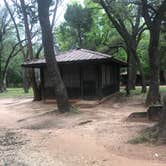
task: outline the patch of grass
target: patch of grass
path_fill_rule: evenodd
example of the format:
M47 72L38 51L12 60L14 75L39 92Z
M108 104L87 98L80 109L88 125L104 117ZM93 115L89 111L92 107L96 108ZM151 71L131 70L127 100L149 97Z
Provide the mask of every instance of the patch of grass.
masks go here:
M23 88L8 88L6 92L0 93L0 98L4 98L17 97L32 97L33 95L32 89L29 90L29 93L24 93L24 92Z
M80 112L81 111L77 108L72 106L70 109L71 114L72 113L79 114Z
M160 86L160 91L162 92L166 92L166 86Z
M127 142L131 144L135 144L150 143L155 143L157 140L158 132L158 128L157 126L153 126L155 127L148 128L144 130L141 134L132 139Z
M130 92L130 96L140 95L144 93L141 93L141 87L139 86L137 86L135 90L131 90ZM123 86L120 90L120 91L125 97L126 93L125 86L124 88Z

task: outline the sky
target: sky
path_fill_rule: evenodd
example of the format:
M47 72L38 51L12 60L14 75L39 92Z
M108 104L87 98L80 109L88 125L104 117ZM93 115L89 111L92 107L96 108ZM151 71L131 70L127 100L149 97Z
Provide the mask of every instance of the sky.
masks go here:
M73 2L77 2L83 4L84 0L63 0L63 2L59 7L57 13L56 19L55 26L58 26L60 23L64 21L64 15L67 8L67 5L73 3ZM0 6L3 6L4 4L4 0L0 0ZM7 2L10 4L8 5L12 4L11 0L7 0ZM25 1L26 3L26 0Z

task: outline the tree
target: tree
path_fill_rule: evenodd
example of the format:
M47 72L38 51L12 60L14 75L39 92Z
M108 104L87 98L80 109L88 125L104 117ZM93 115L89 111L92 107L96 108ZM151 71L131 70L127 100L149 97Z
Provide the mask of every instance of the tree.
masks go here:
M64 17L66 21L66 24L70 26L71 27L75 30L75 32L73 31L75 33L76 39L79 39L76 42L80 48L81 47L83 46L83 40L85 37L85 33L89 31L91 27L92 23L92 17L91 10L87 9L89 8L84 8L80 5L76 3L72 5L68 5L66 12Z
M0 23L0 92L4 92L5 91L5 87L3 75L2 64L2 60L4 45L4 41L9 29L10 20L7 10L5 8L1 8L1 14L0 18L1 22Z
M17 39L19 44L20 50L22 53L24 60L25 62L27 58L26 55L21 39L19 29L14 16L14 12L12 12L6 0L4 0L5 5L9 13L15 28L16 32ZM29 89L29 74L27 69L23 69L23 82L24 92L27 93L28 93Z
M108 17L125 42L126 48L126 52L128 56L128 77L127 90L127 94L129 94L130 89L133 89L135 85L136 75L136 63L138 66L138 68L142 77L142 91L144 92L146 91L146 87L144 74L140 60L138 57L137 52L137 47L141 39L141 36L145 29L145 25L141 23L141 9L138 5L136 8L136 5L131 3L127 1L104 0L103 0L93 0L98 3L102 6L106 13ZM132 16L131 12L132 13L134 14Z
M23 15L25 30L26 37L27 41L27 45L28 53L29 54L28 57L29 58L32 60L33 58L33 53L32 38L30 31L29 25L27 12L25 2L24 0L20 0L21 6L22 11ZM31 69L30 71L30 75L32 83L32 86L34 94L34 100L41 100L40 87L39 88L36 82L35 75L35 73L34 69Z
M54 6L52 10L50 12L51 14L49 15L52 15L51 30L53 30L56 23L56 19L58 7L62 4L63 4L64 1L62 0L56 0L55 3L55 4L53 2L52 7L54 5ZM41 44L36 53L35 57L38 58L39 58L41 52L43 48L42 44ZM59 49L56 38L54 38L54 44L56 48L56 51L59 51Z
M71 107L68 101L68 99L67 92L61 77L57 62L56 62L54 49L53 44L53 37L50 24L49 17L49 11L50 1L37 0L38 4L38 7L39 19L42 31L42 41L44 49L44 53L46 60L47 65L48 73L54 86L55 93L56 95L57 103L59 111L64 112L70 111L70 107Z
M159 46L160 33L161 29L161 24L166 12L166 0L160 1L162 2L156 1L156 3L150 1L144 0L142 0L142 13L145 20L147 26L150 32L150 39L148 52L149 56L150 74L150 86L147 97L146 102L147 105L154 104L160 101L159 82L160 63Z
M163 143L166 144L166 96L164 96L163 99L163 112L160 120L158 126L159 130L158 131L157 139L158 143L163 144Z
M85 3L85 5L88 10L91 14L92 19L91 26L92 27L89 27L87 31L84 31L82 41L82 47L88 49L101 52L110 54L117 53L117 51L119 47L123 47L124 43L122 39L113 26L111 24L107 17L103 12L102 10L99 10L98 4L97 4L90 2L89 3ZM76 29L66 21L60 24L58 28L56 28L55 33L59 46L62 52L70 49L74 47L75 46L79 46L78 41L78 37ZM89 20L89 16L85 14L84 20ZM76 17L74 22L79 22L80 18ZM70 12L74 13L74 10ZM72 8L73 10L76 8Z

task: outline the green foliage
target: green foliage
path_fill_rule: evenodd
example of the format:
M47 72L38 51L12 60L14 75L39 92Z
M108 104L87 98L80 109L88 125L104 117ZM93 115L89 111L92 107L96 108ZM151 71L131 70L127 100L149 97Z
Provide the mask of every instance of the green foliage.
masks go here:
M71 29L70 28L70 33L72 34L74 33L77 37L77 41L76 41L79 47L80 46L81 48L82 44L82 43L85 37L85 33L91 29L92 19L91 10L87 9L89 8L84 8L80 5L76 3L72 5L68 5L66 12L64 16L64 17L66 21L65 28L67 24Z
M23 83L22 76L22 69L21 65L23 62L23 58L22 54L18 54L11 62L8 68L7 77L7 86L10 87L22 87L22 81Z
M85 30L81 30L83 37L81 37L81 47L97 51L106 53L111 54L115 52L121 59L126 60L126 54L123 49L114 49L113 47L117 45L118 44L123 44L123 40L122 39L110 22L104 12L99 5L88 0L85 0L84 4L87 8L83 8L80 4L76 4L69 6L65 16L66 21L59 26L55 32L56 37L61 51L65 51L75 47L76 46L80 46L79 42L79 38L78 31L80 24L85 26L83 26ZM89 15L91 15L90 23L89 21ZM81 14L85 12L90 14ZM86 22L86 24L80 23L83 22L81 21ZM80 10L78 14L78 9ZM73 15L77 15L75 16L73 18ZM88 23L88 28L87 26L87 21Z
M81 47L93 50L110 54L119 58L126 61L127 58L124 41L110 21L102 7L97 3L93 2L99 2L99 0L84 0L84 6L78 3L71 3L67 8L65 16L65 21L58 26L54 31L59 46L61 51L65 51L71 49L75 47ZM127 32L131 33L132 28L131 23L135 23L136 19L137 5L132 4L128 1L118 0L119 1L112 0L114 1L109 1L112 8L110 8L113 12L116 19L121 18L127 28ZM7 84L10 86L20 86L22 83L22 72L21 65L23 61L22 53L20 53L12 60L8 68L7 77ZM3 48L2 52L0 56L1 60L1 67L3 71L7 57L13 46L17 43L16 34L12 22L9 22L7 30L3 39ZM140 43L138 45L137 52L140 59L147 79L148 79L149 75L148 49L149 41L149 34L147 30L142 34ZM36 0L31 1L27 2L27 10L30 23L32 27L32 34L38 29ZM166 33L165 24L163 24L162 29L160 41L160 51L161 69L166 71ZM20 7L16 8L16 6L11 6L11 9L17 9L15 14L16 20L19 26L18 26L22 39L24 35L24 30L22 17L22 13ZM39 46L41 42L41 35L39 32L33 43L35 43L34 48L34 52L37 52ZM158 6L156 5L162 1L153 0L148 2L153 4L153 6ZM0 25L2 20L2 16L6 9L2 9L0 19ZM145 20L141 19L141 24L143 24ZM25 48L25 52L27 51Z
M68 5L66 12L64 16L65 19L69 25L70 26L79 31L79 30L83 33L89 31L91 27L92 18L91 15L91 10L87 8L84 8L79 4L76 3L72 5Z
M149 66L148 52L149 42L149 33L150 32L146 31L142 34L142 39L138 46L137 51L137 53L139 57L142 64L143 69L145 74L145 76L148 80L149 74L149 69L150 71Z

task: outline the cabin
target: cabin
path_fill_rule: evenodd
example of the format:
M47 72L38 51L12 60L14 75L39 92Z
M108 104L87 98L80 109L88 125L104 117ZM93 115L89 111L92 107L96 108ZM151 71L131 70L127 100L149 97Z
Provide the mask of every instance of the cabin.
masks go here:
M75 98L73 99L82 98L101 98L119 91L120 87L120 67L127 67L126 63L113 57L109 55L84 49L75 49L55 56L56 60L57 60L61 75L67 90L69 98ZM36 78L38 81L38 85L40 86L42 98L43 100L50 99L55 99L55 93L53 89L53 85L48 75L46 63L45 59L35 59L37 60L27 61L21 66L31 68L35 68Z

